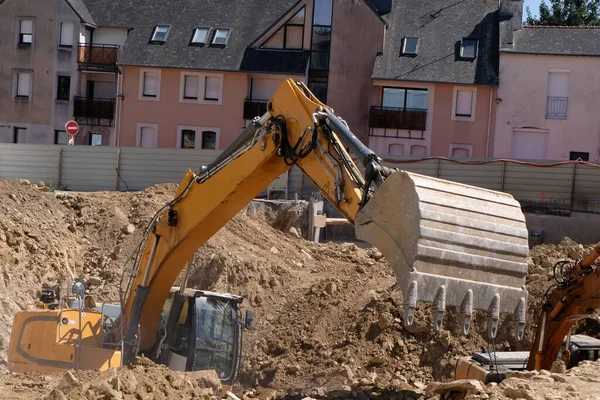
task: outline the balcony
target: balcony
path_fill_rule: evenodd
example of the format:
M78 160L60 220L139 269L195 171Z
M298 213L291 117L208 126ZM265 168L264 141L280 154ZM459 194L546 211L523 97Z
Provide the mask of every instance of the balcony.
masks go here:
M407 109L386 107L372 106L370 110L369 121L369 128L375 128L396 129L425 131L426 127L427 111L420 109Z
M117 61L119 46L115 45L93 44L78 44L78 62L80 70L110 72L117 72Z
M244 103L243 118L246 120L250 120L257 116L261 116L267 111L267 107L268 101L258 100L246 99Z
M568 97L547 97L546 119L559 119L563 120L567 119L567 113Z
M112 126L114 118L115 106L115 99L104 99L98 98L90 99L83 97L75 97L73 115L79 124L87 125Z

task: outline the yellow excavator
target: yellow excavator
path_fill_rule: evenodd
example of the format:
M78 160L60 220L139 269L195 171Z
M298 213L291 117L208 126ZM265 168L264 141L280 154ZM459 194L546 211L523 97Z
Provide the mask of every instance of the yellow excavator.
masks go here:
M524 284L527 271L528 233L519 203L510 195L389 168L351 132L345 121L314 96L303 83L285 80L270 100L265 114L255 118L242 134L209 165L196 173L188 170L173 198L155 214L134 257L134 262L123 269L120 304L97 305L87 301L83 284L74 284L69 294L74 300L53 302L49 294L46 304L18 312L14 318L8 356L8 369L14 372L51 372L69 369L102 370L131 363L137 355L144 354L175 369L189 370L214 368L205 357L220 358L225 371L233 371L239 356L235 331L242 323L237 298L172 286L194 253L201 246L276 178L294 166L299 167L336 209L355 226L356 237L377 247L392 266L404 296L404 322L411 325L419 302L431 303L435 329L440 330L446 307L457 307L460 311L462 331L468 333L473 309L489 311L489 336L496 337L501 314L512 314L516 323L516 336L523 337L527 294ZM205 347L214 342L214 316L229 328L219 355ZM360 162L360 169L353 161L351 154Z
M502 381L510 370L550 370L555 361L562 361L566 367L571 367L584 360L596 360L600 355L600 340L583 335L571 335L572 326L591 315L600 307L600 269L593 264L600 256L600 243L597 243L586 257L574 253L574 259L558 261L554 266L554 283L545 294L539 315L534 341L529 352L488 352L474 353L472 357L464 357L456 361L454 379L476 379L485 383Z

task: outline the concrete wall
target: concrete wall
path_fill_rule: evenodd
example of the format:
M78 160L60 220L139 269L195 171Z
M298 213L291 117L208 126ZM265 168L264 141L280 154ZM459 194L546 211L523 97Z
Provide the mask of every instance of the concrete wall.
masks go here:
M161 69L160 97L158 101L139 100L140 68L136 67L123 67L123 95L121 120L117 129L117 145L124 146L136 146L137 124L141 123L158 124L158 147L169 148L178 147L177 138L178 126L192 126L212 128L217 128L219 132L218 144L220 148L224 148L238 136L244 128L243 111L243 106L248 90L248 76L244 73L222 73L223 79L222 99L221 104L208 104L184 103L179 100L181 76L182 70L166 69Z
M459 87L468 89L473 87L448 84L436 84L433 122L431 148L431 155L448 157L453 155L449 151L451 144L472 146L471 157L486 157L492 153L486 154L486 147L489 126L489 146L491 148L493 131L495 126L494 121L496 105L494 101L496 92L496 88L485 86L474 87L476 91L475 116L473 121L452 119L454 113L453 106L454 88ZM490 110L490 99L492 101Z
M2 40L0 44L0 142L12 142L14 127L28 128L27 136L33 140L44 140L51 124L51 114L53 106L54 54L57 38L57 29L56 20L47 17L56 15L58 1L38 0L23 1L19 0L6 0L0 6L0 36ZM25 69L33 71L32 80L32 95L29 102L18 101L13 98L13 69ZM28 17L33 19L33 42L31 48L17 48L19 29L19 17Z
M373 83L371 78L376 54L382 50L385 26L363 1L346 2L334 1L333 6L329 79L327 99L329 106L333 107L336 113L347 121L354 134L366 144L368 141L368 126L369 104Z
M586 244L595 244L600 242L600 231L598 227L600 224L600 214L580 213L572 213L570 217L535 214L530 214L525 214L527 226L529 232L543 232L543 243L558 243L566 236L579 243Z
M571 151L590 153L590 161L600 162L600 155L597 150L600 146L600 98L597 93L600 86L600 57L576 57L503 54L500 58L500 83L498 95L503 100L498 107L498 114L496 122L496 137L494 143L494 157L512 157L513 130L526 127L547 130L546 137L546 159L567 160ZM569 78L568 109L566 120L546 119L546 102L548 90L548 77L550 69L559 69L570 70Z

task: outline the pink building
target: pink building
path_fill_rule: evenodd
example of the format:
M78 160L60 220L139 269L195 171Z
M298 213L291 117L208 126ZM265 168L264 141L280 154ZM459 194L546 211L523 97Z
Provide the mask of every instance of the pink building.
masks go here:
M600 29L593 27L521 27L522 3L517 0L513 19L505 19L501 37L499 103L496 124L496 134L493 156L520 159L582 160L600 162L600 100L597 95L600 85Z

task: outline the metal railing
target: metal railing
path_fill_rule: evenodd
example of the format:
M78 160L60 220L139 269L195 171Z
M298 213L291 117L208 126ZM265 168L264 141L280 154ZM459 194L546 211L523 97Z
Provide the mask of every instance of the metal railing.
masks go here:
M248 99L245 99L244 103L243 116L244 120L250 120L257 116L262 116L267 110L267 105L268 101Z
M117 72L117 62L119 46L115 45L95 44L78 44L78 61L80 69L89 70L108 71Z
M551 97L547 97L546 118L549 119L567 119L567 113L568 97Z
M74 97L74 108L73 113L74 117L94 118L105 119L114 119L115 105L115 99L109 99L97 98L91 99L83 97Z
M427 110L419 109L409 109L374 106L370 107L369 120L369 128L376 128L397 129L416 130L424 131L426 128Z

